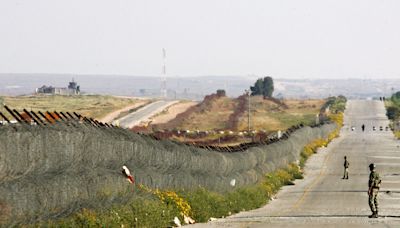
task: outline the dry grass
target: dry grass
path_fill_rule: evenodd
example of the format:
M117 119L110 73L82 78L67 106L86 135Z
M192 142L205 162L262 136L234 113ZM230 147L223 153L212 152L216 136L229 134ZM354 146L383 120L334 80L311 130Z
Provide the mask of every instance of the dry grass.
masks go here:
M400 131L395 131L394 134L397 139L400 139Z
M271 131L287 129L291 126L296 125L300 123L310 123L314 121L321 107L325 101L323 100L285 100L284 102L288 107L288 109L275 103L269 100L265 100L260 96L251 97L251 111L250 120L252 129L261 130ZM247 120L248 112L246 111L242 117L240 122L239 129L243 130L247 128Z
M230 116L234 111L235 107L237 106L237 102L230 98L226 97L221 97L216 99L208 106L192 114L187 118L182 120L177 128L184 129L202 130L219 129L225 129Z
M325 101L323 100L285 100L284 103L288 106L286 107L270 100L266 100L261 96L252 96L250 101L251 107L251 117L250 115L251 128L255 130L263 130L270 131L283 130L295 125L302 123L308 124L313 123L321 107ZM222 97L214 100L205 108L199 109L192 113L187 118L183 119L176 125L170 128L197 130L226 129L229 117L238 106L238 100L226 97ZM246 130L248 127L248 114L247 110L240 116L238 130Z
M53 96L41 95L35 96L2 97L6 105L13 109L20 111L24 109L36 111L74 111L86 116L99 119L114 111L140 102L140 100L108 96L95 95L73 96L63 96L55 95ZM8 114L2 107L1 112Z

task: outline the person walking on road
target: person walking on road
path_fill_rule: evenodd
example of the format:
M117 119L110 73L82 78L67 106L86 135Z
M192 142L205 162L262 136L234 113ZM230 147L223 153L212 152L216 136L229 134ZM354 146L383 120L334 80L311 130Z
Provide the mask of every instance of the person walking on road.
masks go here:
M378 202L377 198L381 182L380 176L379 175L375 170L375 166L372 162L369 166L371 172L369 178L368 186L369 186L368 192L369 200L369 205L372 212L372 215L369 216L369 218L378 218Z
M361 126L363 133L365 130L365 125L363 123L362 128Z
M342 179L349 179L348 177L348 173L349 163L346 156L344 156L344 174Z

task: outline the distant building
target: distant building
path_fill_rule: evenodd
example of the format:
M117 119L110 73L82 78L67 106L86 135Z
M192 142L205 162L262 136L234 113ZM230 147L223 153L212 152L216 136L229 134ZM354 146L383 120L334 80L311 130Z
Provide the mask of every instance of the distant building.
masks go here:
M43 85L42 87L38 88L37 87L35 92L38 94L43 94L62 95L79 95L80 93L80 86L72 79L67 88L49 86Z
M226 95L226 94L225 90L221 89L218 89L216 93L218 97L225 97Z

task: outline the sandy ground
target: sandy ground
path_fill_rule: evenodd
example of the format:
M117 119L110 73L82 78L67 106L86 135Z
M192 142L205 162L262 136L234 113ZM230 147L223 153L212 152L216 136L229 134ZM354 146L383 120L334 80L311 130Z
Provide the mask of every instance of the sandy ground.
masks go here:
M183 102L177 103L169 107L166 111L166 112L159 115L155 116L151 119L152 122L150 123L155 124L160 124L165 123L173 119L179 114L184 112L194 105L198 104L198 102L193 101L189 101L187 102Z
M130 111L128 110L133 109L145 104L149 101L147 100L143 100L133 105L127 106L121 109L120 109L108 114L108 115L104 117L99 120L100 122L109 123L113 121L114 119L120 115L120 113Z

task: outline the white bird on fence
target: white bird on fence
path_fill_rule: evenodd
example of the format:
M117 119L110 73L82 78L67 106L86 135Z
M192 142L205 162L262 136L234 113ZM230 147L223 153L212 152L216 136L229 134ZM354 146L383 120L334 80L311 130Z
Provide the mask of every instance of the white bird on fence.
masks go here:
M125 176L129 182L133 184L135 182L134 179L129 170L126 166L123 166L122 168L122 172Z

